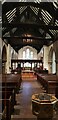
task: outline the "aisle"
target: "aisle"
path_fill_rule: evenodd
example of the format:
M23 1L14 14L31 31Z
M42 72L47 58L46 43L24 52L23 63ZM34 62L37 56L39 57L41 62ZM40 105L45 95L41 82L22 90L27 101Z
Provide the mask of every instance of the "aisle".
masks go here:
M34 79L30 80L29 79L27 80L23 80L21 86L21 91L20 89L19 94L16 95L17 105L16 104L14 108L15 108L14 114L12 115L12 119L10 120L19 120L20 117L20 119L25 118L26 119L27 118L31 119L29 118L33 118L33 120L36 120L36 116L35 116L32 114L31 101L32 94L37 93L43 92L42 88L41 87L40 83L37 83L37 80L32 80Z
M16 93L16 99L17 103L14 107L14 112L12 116L11 115L11 120L37 120L37 117L34 115L32 113L31 100L32 94L38 93L38 94L42 92L44 92L44 90L42 88L41 84L37 82L38 81L34 79L34 81L32 78L32 81L30 76L30 79L25 80L25 79L22 80L21 89L17 95ZM55 117L51 120L58 120L58 111L56 115L53 116Z

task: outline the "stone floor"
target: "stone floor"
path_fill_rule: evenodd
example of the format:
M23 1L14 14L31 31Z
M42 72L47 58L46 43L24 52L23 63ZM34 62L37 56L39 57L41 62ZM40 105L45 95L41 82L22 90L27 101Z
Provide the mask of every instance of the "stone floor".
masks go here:
M36 116L32 114L32 109L31 98L33 94L38 93L44 92L44 90L42 88L41 84L36 81L38 80L33 79L35 80L31 79L33 80L27 79L29 80L23 80L21 85L21 89L20 89L18 94L16 94L16 100L17 102L15 106L14 107L14 112L11 117L11 120L25 120L23 119L28 120L37 120L37 117ZM58 120L58 110L55 115L54 113L53 119L51 120ZM45 120L44 117L43 120Z

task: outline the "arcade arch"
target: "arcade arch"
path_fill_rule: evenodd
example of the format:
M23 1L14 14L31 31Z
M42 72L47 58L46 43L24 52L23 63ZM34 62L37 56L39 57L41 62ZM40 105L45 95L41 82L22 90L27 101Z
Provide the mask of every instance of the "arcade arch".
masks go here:
M2 73L5 73L6 72L6 68L7 56L7 52L5 44L2 49Z
M51 47L49 53L48 59L49 67L49 73L55 74L56 72L56 64L55 59L56 61L56 55L54 50L53 47Z

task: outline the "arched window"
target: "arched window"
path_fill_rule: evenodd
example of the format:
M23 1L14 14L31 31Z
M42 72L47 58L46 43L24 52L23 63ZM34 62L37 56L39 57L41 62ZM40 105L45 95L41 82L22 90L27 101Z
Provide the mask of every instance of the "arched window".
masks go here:
M23 59L33 59L33 51L31 51L28 47L27 49L23 51Z
M33 52L30 48L26 48L23 52L23 59L33 59ZM26 63L25 62L24 67L31 67L31 64L30 63ZM33 66L34 66L34 65L33 64Z
M23 51L23 59L25 59L25 51Z
M2 73L5 73L6 71L6 67L7 57L7 53L5 45L4 44L2 51Z
M26 59L30 59L30 49L28 47L26 50Z
M30 54L30 58L33 59L33 51L31 51Z

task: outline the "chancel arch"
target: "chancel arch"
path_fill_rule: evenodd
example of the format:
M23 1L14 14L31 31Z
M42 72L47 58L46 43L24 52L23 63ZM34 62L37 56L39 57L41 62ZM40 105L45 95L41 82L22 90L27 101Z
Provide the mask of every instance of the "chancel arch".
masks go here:
M37 59L37 50L36 49L32 47L27 45L28 46L25 46L19 50L18 55L18 59L31 59L29 60ZM24 63L24 67L31 67L31 63ZM32 62L32 67L33 69L34 65ZM21 66L23 66L22 63Z
M36 49L32 47L27 45L28 46L25 46L19 50L18 54L18 58L19 58L22 59L20 58L25 59L37 59L37 50ZM28 56L27 54L28 51Z

